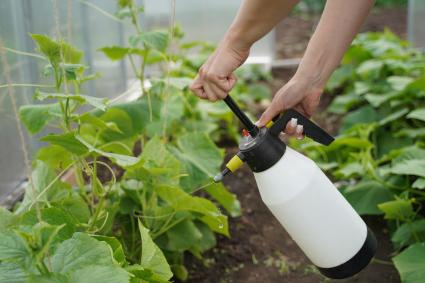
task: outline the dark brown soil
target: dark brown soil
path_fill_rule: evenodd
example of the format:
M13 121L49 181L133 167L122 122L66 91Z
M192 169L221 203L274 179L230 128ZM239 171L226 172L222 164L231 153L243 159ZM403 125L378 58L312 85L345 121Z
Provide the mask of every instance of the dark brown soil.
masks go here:
M201 282L205 283L228 282L299 282L303 283L322 282L332 282L319 274L262 202L252 175L247 168L243 168L234 175L226 178L224 182L227 187L238 196L242 206L243 212L241 217L230 219L229 225L231 233L231 238L219 237L218 244L216 248L204 254L204 264L188 254L186 261L190 274L190 279L186 282ZM360 282L364 283L399 282L399 277L393 266L374 262L353 278L334 282ZM389 261L389 256L392 250L385 224L380 218L365 218L366 221L372 230L376 233L379 243L378 251L376 257L381 260ZM235 153L236 149L231 148L228 153Z

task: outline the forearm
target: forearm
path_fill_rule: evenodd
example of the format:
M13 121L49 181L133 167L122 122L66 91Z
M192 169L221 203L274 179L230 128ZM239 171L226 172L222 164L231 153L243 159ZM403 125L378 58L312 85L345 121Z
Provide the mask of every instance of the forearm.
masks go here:
M224 40L231 42L232 46L238 49L243 50L249 49L254 43L266 34L280 21L287 16L295 4L299 3L299 0L244 0L234 21L225 36Z
M296 76L307 79L315 83L320 87L324 87L331 74L338 66L345 52L350 45L354 37L360 28L372 6L375 0L327 0L325 8L320 21L311 39L298 69Z

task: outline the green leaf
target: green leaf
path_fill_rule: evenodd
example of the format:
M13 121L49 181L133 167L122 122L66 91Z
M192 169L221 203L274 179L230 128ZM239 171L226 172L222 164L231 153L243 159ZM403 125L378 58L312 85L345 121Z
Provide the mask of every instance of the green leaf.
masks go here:
M22 202L19 206L16 211L17 214L20 214L28 210L31 205L37 198L39 202L44 202L53 201L57 199L62 197L69 192L70 186L58 180L56 174L48 165L41 161L37 160L35 163L35 166L32 173L32 184L28 184L25 190L24 198Z
M416 243L408 248L398 255L392 259L397 269L400 274L401 279L403 283L421 283L425 277L425 243Z
M417 138L421 138L425 137L425 128L420 128L416 129L403 129L398 132L395 133L395 136L398 137L406 137L415 139Z
M241 215L241 210L240 203L235 195L231 193L226 189L222 183L215 183L210 186L209 186L205 189L217 202L221 204L232 217L236 217Z
M116 238L102 235L94 235L93 237L98 240L101 241L105 242L109 245L112 250L113 256L116 261L121 265L119 266L123 266L127 263L125 253L120 241Z
M186 281L188 278L188 272L185 266L181 264L174 264L171 266L174 276L176 276L179 280L183 281Z
M378 204L378 208L382 211L383 211L385 215L384 218L390 220L399 220L406 221L408 220L415 215L413 209L411 200L403 200L399 199Z
M364 96L367 101L374 107L378 107L382 105L384 103L401 94L398 92L387 92L389 93L380 94L368 93Z
M91 96L76 94L53 93L51 93L44 92L37 90L34 95L34 99L36 99L40 101L44 101L46 99L57 99L59 98L64 99L68 99L76 101L79 103L84 104L86 103L102 111L105 111L107 107L108 102L108 98L100 98Z
M77 140L87 147L87 148L90 152L94 152L106 157L110 158L113 161L118 165L125 168L125 167L129 167L134 165L140 162L140 158L137 158L133 156L118 154L106 152L97 148L90 144L86 141L80 136L77 135L76 138Z
M158 275L160 279L164 280L168 280L172 277L172 273L169 265L163 253L153 241L149 234L149 230L143 226L143 225L139 218L138 224L142 241L142 248L141 267L151 270Z
M47 164L50 167L54 169L64 169L68 166L73 162L71 153L64 148L64 147L57 145L50 145L43 147L38 150L36 155L36 159L40 160Z
M400 162L391 167L391 172L395 174L408 175L414 175L418 176L425 177L425 159L414 159L410 160L407 160Z
M401 91L405 89L414 79L410 77L404 76L391 76L387 78L387 82L391 85L391 87L397 91Z
M1 264L0 262L0 282L15 283L27 283L28 281L27 275L19 265L15 263L2 262Z
M7 231L9 232L0 233L0 261L13 261L23 263L30 260L31 255L31 251L27 244L22 237L20 237L17 233L12 231Z
M358 74L365 78L376 78L378 77L380 72L384 65L384 63L382 60L372 59L364 62L360 64L360 65L356 70L357 74Z
M199 247L201 252L205 251L212 248L216 245L216 239L214 234L208 226L202 222L196 221L195 223L198 229L201 233L202 237L199 242Z
M412 184L412 188L420 189L422 189L420 190L425 189L425 178L419 178Z
M136 101L125 103L115 105L108 110L115 109L123 111L129 119L132 126L132 134L137 133L141 133L145 126L145 125L149 119L149 113L148 104L144 99ZM117 122L117 126L121 129L120 124ZM157 109L152 109L156 113ZM110 122L114 120L109 119Z
M88 265L80 269L74 271L70 273L71 283L128 283L130 279L130 274L123 269L115 266L102 266L91 264L93 265Z
M382 214L382 211L378 209L378 205L385 202L390 201L394 199L393 193L388 189L379 183L375 181L363 181L353 186L348 188L344 190L343 194L357 212L361 215L377 215Z
M75 133L71 133L59 134L50 134L43 137L39 140L46 142L49 142L50 144L60 146L70 152L78 155L82 155L87 153L88 151L87 147L80 141L76 138Z
M394 244L396 249L399 249L414 243L418 241L425 241L425 219L421 219L416 221L404 223L400 226L397 229L392 236L391 239Z
M380 120L378 124L381 126L385 125L391 122L393 122L398 119L403 117L407 112L409 112L408 108L403 108L387 116Z
M71 217L72 217L74 223L88 223L90 216L90 212L89 208L87 204L80 196L76 195L65 198L59 200L59 201L51 203L55 206L58 207L64 211Z
M57 102L52 104L28 105L24 105L19 108L19 115L21 120L25 126L31 134L35 134L41 131L44 127L47 124L55 118L61 117L61 113L60 106Z
M335 176L337 176L339 178L346 178L344 179L354 176L361 176L364 174L365 168L360 163L356 162L351 162L343 165L341 165L339 169L335 171Z
M174 152L181 161L190 177L186 178L183 178L183 183L190 190L194 190L197 186L202 185L218 172L223 159L223 151L218 149L217 147L206 134L193 132L195 133L188 133L181 136L177 139L177 144L179 149Z
M363 123L367 124L368 123L372 123L378 121L379 118L377 112L370 106L364 106L348 114L343 118L341 127L340 132L343 132L348 129L355 125Z
M158 136L156 136L147 142L143 150L141 157L144 163L143 164L144 169L146 169L153 175L158 176L157 182L164 184L174 185L178 185L179 181L180 173L180 163L170 152L166 147L166 145L162 142ZM136 177L136 174L140 174L137 169L133 173L131 169L128 173L126 173L128 177L132 176Z
M124 58L125 56L129 54L130 50L130 48L123 47L119 46L111 46L109 47L104 47L100 49L99 50L103 52L109 59L114 60L120 60Z
M5 208L0 206L0 231L4 231L14 226L18 223L18 217L11 212Z
M353 76L354 70L353 66L348 64L344 65L343 65L336 70L332 75L328 81L326 85L326 88L330 91L332 91L339 87L342 87L344 83L345 83Z
M392 160L392 165L396 165L399 163L410 160L421 159L425 159L425 149L421 148L417 147L419 146L413 145L415 146L405 147L400 151L398 156Z
M328 109L329 112L337 114L346 114L346 112L355 106L361 103L363 100L362 98L352 93L349 93L349 94L337 96L332 102Z
M39 275L31 274L27 283L72 283L69 277L65 275L57 273L49 273L47 274L43 274Z
M45 35L39 34L31 34L31 36L36 43L39 51L47 57L53 66L57 66L61 60L61 53L62 51L62 56L65 63L75 63L73 64L79 63L82 57L83 52L64 42L60 42L52 40L52 39Z
M168 239L167 250L174 251L178 251L182 252L188 250L198 242L202 238L202 234L191 220L185 220L169 229L166 233Z
M416 109L410 112L407 116L407 118L414 119L419 119L417 120L425 121L425 108L419 108L421 109Z
M38 34L31 34L32 39L34 40L37 45L39 51L47 57L52 64L53 65L57 65L60 60L60 45L55 41L48 37L49 36Z
M99 241L83 233L75 233L72 238L65 241L58 245L57 249L51 260L52 270L53 272L66 273L84 268L89 265L99 265L112 266L113 264L111 249L107 243Z
M165 51L168 45L169 36L167 31L162 31L158 30L160 31L152 31L144 32L139 35L131 37L130 40L130 44L132 47L136 47L139 43L143 44L145 48L148 48L157 50L163 52Z
M131 118L124 110L113 107L109 109L100 116L100 120L108 124L113 122L119 130L118 131L111 129L104 129L101 134L102 138L107 141L111 141L122 140L130 137L138 133L133 126L133 122Z
M41 210L41 220L51 225L59 226L64 225L57 233L57 235L55 238L55 242L59 241L63 241L71 237L75 231L75 224L79 222L74 221L72 217L66 212L60 208L54 207L49 207ZM22 217L21 224L24 225L30 225L28 226L36 225L39 221L37 217L35 209L32 209L24 214Z
M202 214L202 215L199 219L203 222L209 226L209 228L216 232L227 236L229 235L227 217L221 213L215 205L210 201L204 198L192 196L184 191L178 188L165 186L159 186L155 188L155 192L159 195L160 198L166 202L171 207L178 211L187 211L196 212Z

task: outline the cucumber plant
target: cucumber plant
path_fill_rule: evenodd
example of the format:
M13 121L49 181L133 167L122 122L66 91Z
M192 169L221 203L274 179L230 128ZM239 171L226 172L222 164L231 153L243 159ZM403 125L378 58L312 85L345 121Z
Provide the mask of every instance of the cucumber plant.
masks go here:
M365 33L358 36L344 57L342 66L335 72L327 86L327 92L337 94L327 111L342 116L339 136L330 147L322 147L309 143L301 146L305 152L320 162L323 169L328 170L335 180L339 180L343 194L361 215L381 215L387 220L396 255L392 259L401 276L403 282L423 282L425 259L425 213L423 207L425 198L425 54L408 46L407 42L401 40L388 30L382 33Z
M179 78L170 79L173 83L168 87L165 77L159 77L148 91L142 87L143 94L138 101L115 105L104 99L81 94L81 86L86 80L95 79L96 75L86 75L86 67L81 62L82 52L64 41L52 39L44 35L32 34L38 51L49 62L43 70L44 75L52 78L55 90L39 89L35 92L34 99L48 103L22 106L20 110L21 120L31 134L39 134L43 131L53 131L39 139L48 144L37 152L33 165L33 171L23 199L11 212L1 208L0 281L13 282L37 282L45 280L72 282L162 282L169 281L173 274L181 279L187 278L187 272L183 264L183 255L187 250L198 257L206 250L215 245L215 232L229 237L227 219L215 203L219 204L234 217L240 214L240 206L235 196L220 184L205 187L222 162L223 154L205 133L188 128L164 134L164 129L186 118L182 103L170 104L170 122L164 122L166 96L173 100L175 96L183 97L184 91ZM144 58L149 61L154 55L167 56L156 42L156 32L139 33L143 40L144 49L139 49ZM204 187L215 202L190 194ZM76 181L68 183L60 178L67 172L73 172ZM99 170L110 171L111 178L100 180ZM133 155L134 143L141 143L141 155ZM116 173L117 167L125 170L120 178ZM82 106L92 106L92 110L83 112ZM140 82L145 81L139 73Z

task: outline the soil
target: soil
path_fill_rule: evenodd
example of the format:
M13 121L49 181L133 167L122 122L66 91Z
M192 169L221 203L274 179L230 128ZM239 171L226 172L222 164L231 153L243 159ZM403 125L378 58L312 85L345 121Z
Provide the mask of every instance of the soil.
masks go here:
M190 279L186 282L201 282L205 283L228 282L240 283L259 282L295 282L299 283L330 282L357 282L378 283L385 282L389 283L400 282L398 274L392 265L373 262L360 273L349 279L334 281L324 278L309 261L262 202L252 174L246 166L234 175L227 176L224 181L225 185L238 196L242 206L243 212L241 217L229 219L231 238L219 236L216 248L205 253L203 262L190 255L186 255L186 265L189 269ZM369 217L365 219L369 227L376 233L379 244L376 256L379 260L389 261L392 249L385 223L380 217ZM228 158L236 152L237 148L229 148L228 153Z

